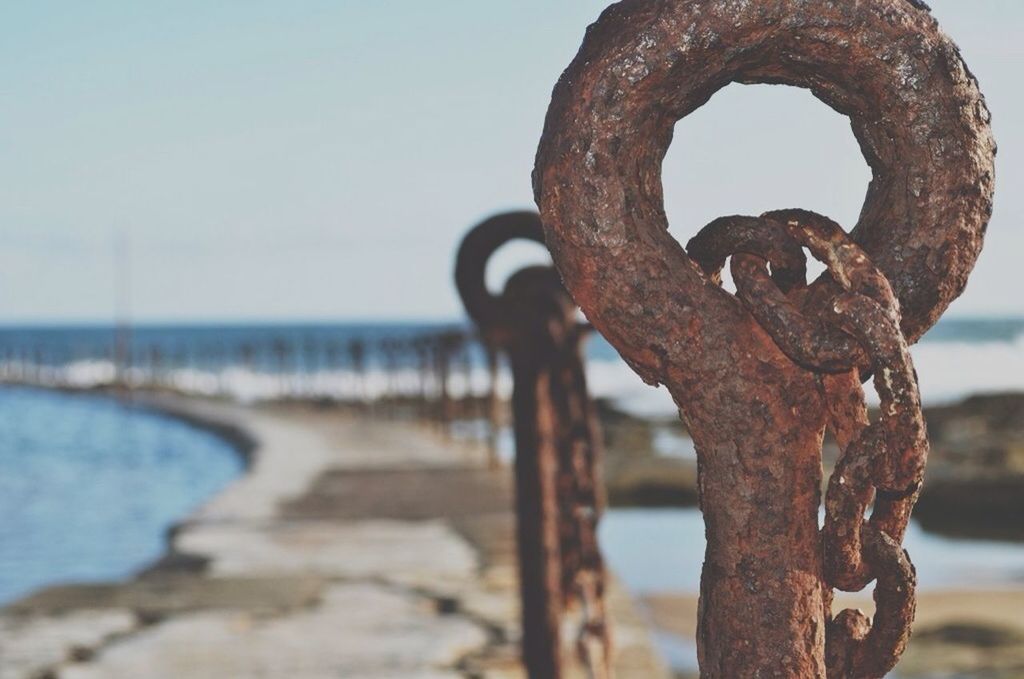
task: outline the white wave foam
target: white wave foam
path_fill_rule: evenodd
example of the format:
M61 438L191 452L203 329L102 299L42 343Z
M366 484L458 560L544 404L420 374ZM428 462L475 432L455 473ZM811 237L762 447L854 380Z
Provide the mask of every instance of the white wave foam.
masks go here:
M923 343L913 347L912 351L924 401L929 405L952 402L973 394L999 392L1024 391L1024 336L1010 342L986 342L982 343L948 342Z
M158 384L195 394L225 396L245 402L255 402L280 398L330 398L354 401L371 401L394 392L411 396L425 392L436 395L439 387L435 379L428 377L424 385L419 372L412 368L389 372L380 368L369 369L361 374L342 369L283 374L256 370L235 365L216 370L181 368L153 373L141 368L130 368L125 377L129 383L139 386ZM912 348L925 405L933 405L951 402L972 394L1024 390L1024 336L1010 342L927 342ZM621 360L591 360L587 369L590 391L597 397L611 399L628 412L642 417L673 418L678 411L666 389L648 386ZM82 360L60 367L38 367L16 363L0 364L0 378L83 388L113 383L117 373L114 364L107 360ZM486 394L489 382L487 371L479 365L468 372L455 371L449 379L449 392L453 398ZM512 390L511 375L505 369L499 376L498 392L504 398L510 397ZM874 392L867 388L869 402L878 402Z
M938 405L957 401L973 394L1001 392L1024 392L1024 336L1009 342L925 342L912 347L912 353L925 405ZM587 368L592 394L613 399L628 412L643 417L666 417L675 415L677 410L666 389L647 386L623 362L595 361ZM877 404L877 396L869 384L865 386L869 403Z

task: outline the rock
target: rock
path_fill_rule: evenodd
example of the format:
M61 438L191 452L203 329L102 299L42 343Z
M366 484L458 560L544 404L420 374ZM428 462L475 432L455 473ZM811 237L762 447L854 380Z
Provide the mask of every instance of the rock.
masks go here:
M913 515L926 530L955 537L963 537L1010 540L1024 540L1024 474L990 478L954 478L930 480L926 484Z
M927 644L931 643L965 645L983 648L994 648L1024 645L1024 637L1020 630L1007 628L965 623L961 622L948 624L918 632L915 636L915 641L920 644Z
M1011 473L1024 475L1024 394L995 394L974 396L954 405L926 409L925 414L932 449L930 463L933 475L941 477L999 473Z
M626 464L617 465L606 472L606 483L609 503L614 506L627 507L688 507L697 506L699 500L696 467L683 461L669 458L650 457L633 460Z
M1024 440L1024 394L997 394L971 397L956 405L925 409L932 451L926 481L914 515L927 530L955 536L997 539L1024 539Z
M623 507L696 506L698 502L696 463L690 460L660 456L655 448L654 441L656 430L663 428L686 437L686 429L678 419L656 422L636 417L617 409L607 401L601 401L597 405L605 435L605 465L604 474L608 500L611 505Z

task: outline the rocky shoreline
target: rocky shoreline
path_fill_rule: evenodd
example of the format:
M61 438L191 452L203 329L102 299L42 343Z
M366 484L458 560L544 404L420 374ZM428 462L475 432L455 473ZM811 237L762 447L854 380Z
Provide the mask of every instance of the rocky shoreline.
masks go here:
M1024 393L973 396L957 404L924 409L932 448L925 485L914 516L926 530L950 536L1019 541L1024 540ZM680 438L688 435L683 424L675 419L650 421L628 415L603 402L600 410L607 437L606 477L610 504L623 507L690 507L698 505L696 461L664 455L656 449L655 438L660 429ZM827 442L825 453L826 467L835 459L835 447Z

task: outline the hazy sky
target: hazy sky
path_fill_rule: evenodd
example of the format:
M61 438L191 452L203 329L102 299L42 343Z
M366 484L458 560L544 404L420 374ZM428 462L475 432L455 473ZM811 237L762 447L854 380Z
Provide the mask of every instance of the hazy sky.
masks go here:
M133 315L140 320L185 320L451 318L462 314L450 281L453 250L465 229L494 211L532 206L530 170L552 86L579 46L585 28L608 2L601 0L475 0L187 1L39 1L0 4L0 322L111 319L114 310L114 234L129 234ZM681 122L664 171L668 209L677 238L684 240L715 216L795 206L819 210L850 226L858 215L869 175L846 121L799 89L733 86L718 94L708 106ZM930 0L938 19L961 46L989 101L1000 146L997 206L983 258L954 314L1024 313L1021 279L1024 211L1024 2L1017 0ZM521 249L501 260L506 268L523 256L539 256Z

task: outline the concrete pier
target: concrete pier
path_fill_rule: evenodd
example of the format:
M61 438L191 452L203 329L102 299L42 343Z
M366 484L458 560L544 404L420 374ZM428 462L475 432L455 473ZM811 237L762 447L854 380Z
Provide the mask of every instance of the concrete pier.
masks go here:
M517 658L519 636L510 470L488 470L485 451L451 445L416 425L361 418L307 405L246 407L167 396L145 396L139 402L218 429L252 445L249 472L186 519L172 533L166 558L128 582L51 587L0 611L0 679L220 679L226 677L414 679L523 677ZM631 601L617 585L611 595L617 653L617 677L656 678L669 675Z

